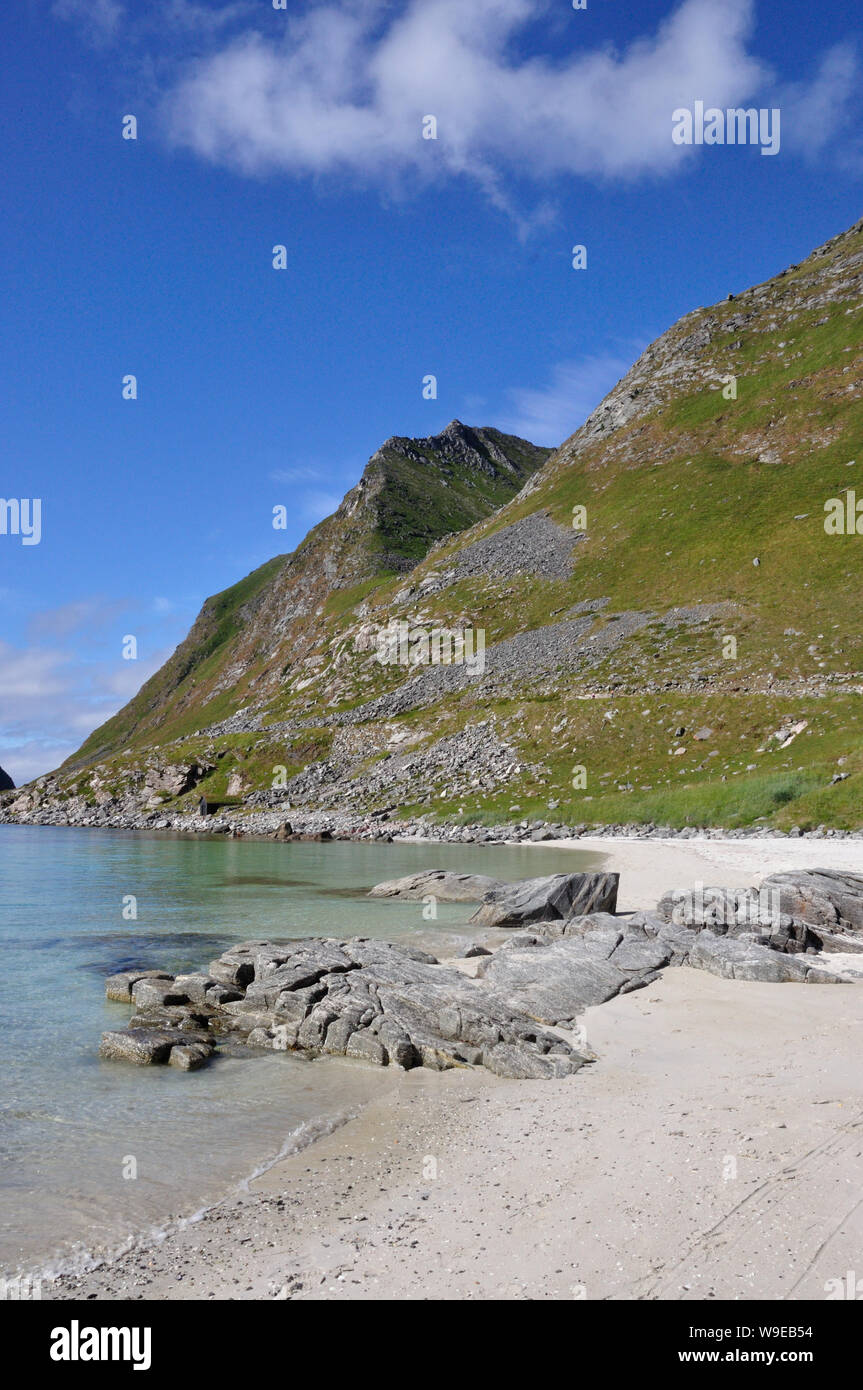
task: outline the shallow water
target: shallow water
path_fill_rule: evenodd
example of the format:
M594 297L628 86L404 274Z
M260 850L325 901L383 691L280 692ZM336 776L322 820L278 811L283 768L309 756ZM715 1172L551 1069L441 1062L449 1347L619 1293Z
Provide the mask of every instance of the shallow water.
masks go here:
M423 903L370 899L364 895L375 882L432 867L489 874L507 880L591 866L597 857L576 851L533 847L440 846L424 844L290 843L45 827L0 826L0 891L2 1099L0 1103L0 1271L72 1267L89 1253L114 1252L127 1238L213 1201L263 1163L347 1115L388 1084L385 1072L339 1058L308 1061L282 1053L220 1059L199 1073L183 1074L166 1067L138 1068L100 1061L96 1052L103 1029L126 1024L130 1010L104 999L104 977L124 968L200 969L236 940L313 935L382 937L415 942L444 956L470 940L472 904L438 904L436 921L425 920ZM124 919L131 897L138 918Z

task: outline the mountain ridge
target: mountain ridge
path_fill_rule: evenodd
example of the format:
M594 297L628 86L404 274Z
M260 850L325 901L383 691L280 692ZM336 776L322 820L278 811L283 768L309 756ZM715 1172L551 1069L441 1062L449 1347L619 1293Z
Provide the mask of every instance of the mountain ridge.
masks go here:
M330 596L383 575L401 572L426 553L430 542L486 514L515 490L552 451L490 428L469 428L454 420L439 434L423 438L391 437L371 456L358 482L349 490L333 514L316 525L291 553L273 557L236 584L206 600L186 639L125 708L95 731L62 767L71 772L114 752L143 733L174 723L199 706L196 693L214 677L213 696L235 689L238 678L268 688L308 652L304 628L316 607ZM225 670L210 669L217 653ZM413 508L412 525L404 523Z
M517 812L595 824L745 825L863 824L863 740L858 732L863 676L863 636L856 618L862 573L859 537L825 533L824 506L848 491L863 460L863 221L769 280L686 315L651 344L573 435L526 474L499 504L479 483L505 436L452 423L438 436L441 467L457 470L468 449L479 461L460 485L459 527L445 510L430 521L423 506L424 441L387 440L333 516L368 521L370 503L388 488L390 533L380 527L353 570L351 537L310 586L301 562L248 599L236 651L255 646L255 627L290 635L298 646L290 667L259 661L196 728L157 721L160 760L200 768L191 783L218 796L232 788L248 808L293 805L378 812L394 803L410 813L493 824ZM192 786L162 796L147 781L148 743L125 761L114 754L96 780L47 779L29 811L63 808L181 815L192 806ZM374 634L390 622L486 634L486 668L476 681L452 665L409 670L375 661ZM398 508L405 468L416 491L404 513ZM320 556L314 529L293 556ZM478 491L486 514L467 516Z

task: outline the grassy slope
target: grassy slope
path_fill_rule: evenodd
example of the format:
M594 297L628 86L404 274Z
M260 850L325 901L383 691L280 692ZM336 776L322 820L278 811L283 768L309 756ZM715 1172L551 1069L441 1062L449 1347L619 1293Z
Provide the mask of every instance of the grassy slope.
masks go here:
M544 622L576 601L608 596L608 612L730 601L737 606L731 619L669 636L656 627L640 634L591 675L589 686L604 687L611 701L584 701L584 681L560 679L550 700L531 700L527 690L514 705L463 698L453 710L437 709L439 735L492 711L508 726L525 761L544 761L549 776L490 797L442 798L440 812L499 819L516 806L525 814L549 815L548 800L558 800L554 818L594 822L661 821L672 824L744 824L763 817L777 824L863 825L863 703L853 686L863 690L863 629L858 618L863 586L863 536L826 536L823 503L854 484L863 498L863 306L858 299L806 307L814 267L806 264L771 283L772 292L744 329L722 327L742 310L740 299L688 318L687 335L709 320L713 339L702 357L712 384L682 391L603 442L563 446L546 469L539 489L493 518L495 530L543 506L565 524L575 504L587 506L588 524L572 579L547 583L534 579L463 586L439 596L440 616L464 603L493 640ZM769 736L789 719L808 721L808 729L784 751ZM728 372L738 376L738 400L725 400L717 382ZM570 770L575 763L588 767L588 788L573 792ZM863 253L859 230L836 251L845 258ZM724 657L722 637L737 637L737 659ZM666 697L640 694L658 680L669 685ZM702 726L714 730L709 740L693 742L692 732ZM705 693L688 693L694 675L702 679ZM830 678L853 692L831 693Z
M825 298L824 272L863 256L863 233L857 228L817 261L805 262L755 292L689 316L666 337L683 345L704 330L692 373L671 381L648 410L607 436L581 431L552 456L530 495L510 502L470 533L472 540L543 508L566 525L576 504L587 507L588 521L571 578L551 581L530 577L468 579L421 600L423 619L447 627L460 618L486 630L488 643L557 619L575 602L603 597L610 603L596 619L597 631L627 608L662 614L675 605L730 603L721 620L672 632L655 622L585 675L545 679L491 695L475 689L399 718L421 747L489 716L528 769L495 793L441 783L433 804L442 816L495 821L521 815L589 823L656 821L669 824L863 825L863 633L858 617L863 577L863 536L826 536L823 504L851 485L863 499L863 305L858 288ZM327 756L333 732L314 728L319 711L354 707L401 682L404 673L354 656L352 636L361 620L382 623L417 611L417 599L395 604L406 576L379 570L373 559L369 574L330 595L314 632L321 677L305 691L286 681L268 704L273 719L300 715L311 727L292 741L247 735L219 741L225 756L211 775L214 796L224 789L231 766L241 766L251 785L268 786L274 758L291 769ZM495 483L452 476L434 501L427 493L427 474L396 457L385 461L384 520L373 538L380 557L411 558L427 548L426 518L437 504L438 536L473 523L474 492ZM195 702L158 730L160 744L205 722ZM413 588L465 543L456 536L437 548L409 577ZM808 725L784 750L772 734L792 720ZM203 756L209 751L198 737L174 746L171 757ZM204 682L209 662L225 665L213 646L189 675ZM731 372L739 379L737 400L724 399L719 379ZM572 788L573 766L587 767L588 787ZM723 638L736 638L737 656L726 656ZM247 598L227 606L237 619ZM482 506L499 501L486 490Z

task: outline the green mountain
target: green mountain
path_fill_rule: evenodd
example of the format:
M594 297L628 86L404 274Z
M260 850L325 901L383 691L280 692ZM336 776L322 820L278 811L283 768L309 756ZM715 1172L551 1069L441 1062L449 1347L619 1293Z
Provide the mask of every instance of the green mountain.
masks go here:
M126 707L92 734L64 768L73 771L127 748L173 739L223 718L245 704L278 701L319 644L321 611L350 608L371 588L420 561L434 541L488 516L513 496L552 452L493 429L471 429L454 420L442 434L425 439L391 438L371 457L358 484L346 495L336 512L316 526L294 553L273 558L237 584L207 600L187 638Z
M248 806L304 805L368 811L393 806L474 822L534 817L568 823L863 825L863 534L856 533L858 495L863 529L863 222L772 279L684 317L652 345L573 436L551 454L489 430L469 431L455 422L435 440L388 440L334 516L316 528L292 556L279 558L207 603L186 642L128 706L93 736L55 779L42 779L33 806L183 808L200 792L241 797ZM376 631L396 621L412 634L438 629L485 633L485 670L471 675L464 665L383 665L376 655Z

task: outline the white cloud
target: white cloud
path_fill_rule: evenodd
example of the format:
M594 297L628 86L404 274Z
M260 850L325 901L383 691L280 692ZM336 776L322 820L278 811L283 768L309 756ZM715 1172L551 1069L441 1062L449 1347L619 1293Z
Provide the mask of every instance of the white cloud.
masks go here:
M36 649L25 651L18 651L4 642L0 642L0 697L4 702L3 711L4 723L8 718L11 708L16 700L27 702L61 693L67 688L60 668L68 659L63 653Z
M1 754L0 763L19 788L48 770L58 766L75 751L81 740L70 743L44 738L30 740L13 747Z
M540 388L514 388L509 392L513 407L511 415L504 418L501 428L541 445L558 446L582 424L608 392L630 368L633 357L623 358L608 354L561 362L553 367L548 385Z
M0 763L19 784L54 768L79 747L88 734L121 708L162 664L169 654L168 648L136 662L117 660L84 660L58 648L37 647L21 650L0 640Z
M503 180L509 171L538 180L560 175L630 177L671 171L694 152L671 141L671 111L701 98L707 105L737 106L773 82L769 69L747 49L754 22L754 0L686 0L652 33L619 51L607 46L586 52L583 45L564 56L514 59L511 44L525 24L549 9L545 0L411 0L397 9L374 0L347 0L339 6L323 5L288 19L282 40L249 33L191 65L165 100L165 119L172 140L208 159L256 175L278 170L294 175L349 174L386 183L464 173L478 180L492 199L506 206ZM847 52L829 59L812 84L794 90L800 111L815 108L822 123L829 122L847 102ZM438 141L421 139L421 119L432 113L438 121ZM843 83L830 83L839 68Z

